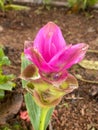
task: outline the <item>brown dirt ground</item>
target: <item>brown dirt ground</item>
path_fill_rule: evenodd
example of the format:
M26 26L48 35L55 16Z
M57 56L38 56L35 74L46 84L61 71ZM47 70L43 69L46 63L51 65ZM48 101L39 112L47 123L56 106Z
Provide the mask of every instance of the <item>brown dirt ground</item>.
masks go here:
M20 72L20 67L21 63L20 56L23 51L24 45L24 41L27 40L33 40L38 30L45 24L50 21L53 21L59 25L62 31L67 43L74 43L72 44L83 42L89 44L89 48L94 50L98 50L98 10L93 9L87 12L83 12L78 14L73 14L68 11L68 9L61 7L60 8L52 7L48 10L44 8L41 6L32 6L30 11L23 11L17 12L13 11L5 12L4 15L1 11L0 14L0 27L3 27L0 31L0 44L3 44L5 48L5 52L6 54L10 59L12 64L11 68L5 70L7 74L8 73L13 73L18 76L19 76ZM79 80L79 89L76 90L70 94L66 95L61 102L56 108L57 112L57 116L56 114L57 119L53 117L51 123L52 121L53 130L98 130L98 84L92 84L85 82ZM73 74L79 73L80 74L86 79L91 80L98 80L98 75L96 71L85 69L77 65L78 66L73 66L70 72ZM19 114L17 114L13 117L11 117L7 119L7 123L12 124L16 122L14 121L20 121L24 130L31 130L30 126L28 129L28 124L23 121L19 118ZM22 93L21 88L21 83L19 79L17 79L17 85L16 89L9 93L13 94ZM87 54L86 58L94 60L98 60L98 53L94 54L95 53L87 53ZM4 101L8 100L9 99L5 98ZM0 104L1 106L3 101L1 101ZM9 94L8 93L7 98Z

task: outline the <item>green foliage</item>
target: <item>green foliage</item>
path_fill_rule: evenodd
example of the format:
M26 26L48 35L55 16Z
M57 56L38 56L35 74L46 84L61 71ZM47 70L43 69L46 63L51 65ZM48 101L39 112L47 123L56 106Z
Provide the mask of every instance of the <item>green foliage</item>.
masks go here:
M43 108L42 108L37 105L34 100L32 95L28 93L23 97L25 97L25 101L28 112L28 113L30 117L31 122L34 128L34 130L46 130L47 127L52 113L53 112L53 108L48 108L48 111L47 108ZM30 65L30 62L26 59L24 55L22 54L21 58L22 62L21 71L22 71L26 68L29 63ZM28 81L22 80L22 85L24 89L28 83L26 82ZM45 114L45 111L46 109L46 116Z
M31 8L28 7L14 4L12 4L13 0L7 0L7 2L6 4L6 0L0 0L0 8L2 11L13 10L27 10Z
M70 8L71 7L75 5L73 4L75 4L79 1L77 0L68 0Z
M23 53L21 56L21 62L22 60L21 65L21 72L23 72L24 68L26 68L28 64L29 66L30 62L31 61L28 61L25 57ZM27 83L27 81L23 80L22 81L22 87L25 88Z
M13 87L15 87L15 83L11 82L12 79L14 79L14 75L10 74L11 75L4 75L3 72L2 67L5 65L10 65L10 62L7 56L5 56L5 55L2 48L0 48L0 98L3 98L4 96L4 90L12 90Z
M32 123L35 130L38 130L39 126L40 118L41 108L37 106L37 105L34 101L31 95L32 94L27 93L25 96L25 100L27 109Z
M97 2L98 4L98 0L87 0L87 6L92 6L96 4Z
M0 0L0 9L3 10L4 10L4 6L5 0Z
M0 130L27 130L27 128L23 129L25 128L17 121L17 122L12 123L14 124L8 125L10 124L5 124L0 126Z
M51 0L43 0L43 4L49 4Z
M12 4L7 4L9 5L5 5L5 10L17 10L15 11L24 10L29 10L30 8L25 6Z
M69 5L70 7L75 9L76 10L77 9L79 11L81 9L85 10L87 7L91 7L95 5L98 1L98 0L68 0Z
M46 9L49 10L50 10L51 6L50 5L51 0L43 0L43 4Z
M5 55L2 48L0 48L0 67L4 65L10 65L10 62L7 56L5 56Z
M4 97L4 90L0 90L0 99Z

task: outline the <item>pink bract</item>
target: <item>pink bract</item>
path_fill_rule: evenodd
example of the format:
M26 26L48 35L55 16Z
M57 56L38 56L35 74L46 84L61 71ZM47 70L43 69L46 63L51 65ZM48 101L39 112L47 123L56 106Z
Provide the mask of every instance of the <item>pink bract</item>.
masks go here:
M67 73L67 71L63 71L69 68L74 64L78 63L79 62L83 59L88 48L88 45L84 43L80 43L75 45L66 45L66 43L63 37L62 33L60 29L55 23L51 22L48 23L40 29L34 40L35 41L26 41L24 52L27 58L36 65L39 70L39 72L48 73L59 73L57 72L63 73Z
M30 122L30 118L27 112L28 111L21 111L20 114L20 118L27 121L28 122Z

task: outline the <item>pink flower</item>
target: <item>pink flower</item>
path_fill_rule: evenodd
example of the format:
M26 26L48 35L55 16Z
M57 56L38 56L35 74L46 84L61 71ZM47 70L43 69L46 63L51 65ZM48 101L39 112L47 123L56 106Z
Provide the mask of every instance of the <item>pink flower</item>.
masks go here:
M29 42L31 41L26 41L26 46L24 50L24 52L27 58L36 65L39 70L40 74L42 74L59 73L66 76L67 74L67 69L69 69L72 65L77 63L81 61L83 59L88 48L88 45L84 43L80 43L75 45L66 45L66 43L62 35L62 33L60 29L55 23L51 22L48 23L40 29L34 40L35 41Z

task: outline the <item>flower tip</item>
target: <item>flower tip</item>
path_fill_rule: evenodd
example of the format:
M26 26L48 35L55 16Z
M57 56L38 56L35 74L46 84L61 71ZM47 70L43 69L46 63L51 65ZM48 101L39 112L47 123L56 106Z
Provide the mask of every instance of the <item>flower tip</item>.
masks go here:
M82 52L86 52L89 47L89 45L85 43L78 43L80 44L76 44L78 45L77 48L79 48Z
M86 53L89 47L89 45L84 43L83 42L82 51L82 52Z
M83 43L83 49L81 50L87 50L89 46L88 44Z
M52 28L56 28L58 26L53 22L51 21L47 23L46 26L47 27Z
M46 24L52 25L56 25L54 22L50 21Z

